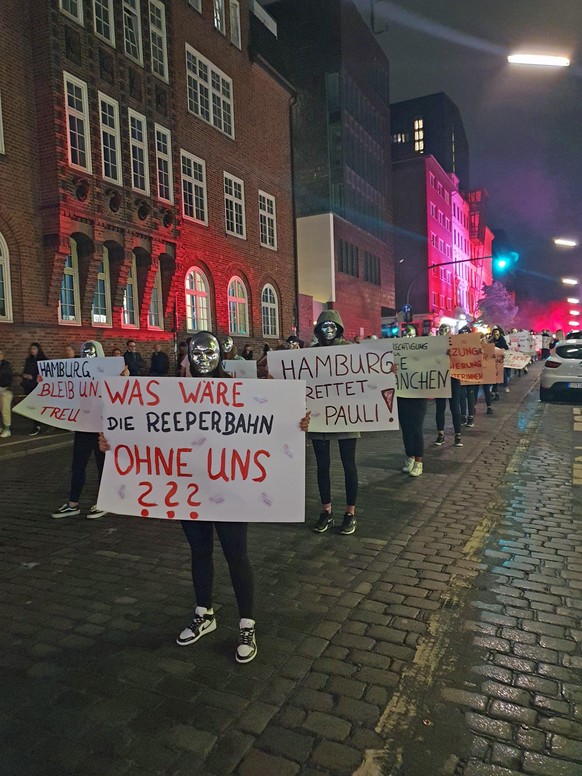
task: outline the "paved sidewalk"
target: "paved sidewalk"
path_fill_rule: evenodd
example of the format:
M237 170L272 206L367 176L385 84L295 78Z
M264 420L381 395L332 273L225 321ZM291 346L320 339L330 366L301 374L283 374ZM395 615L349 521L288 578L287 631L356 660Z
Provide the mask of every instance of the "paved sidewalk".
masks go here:
M361 524L353 537L316 536L304 525L251 526L250 549L256 574L259 657L249 666L236 666L232 655L238 618L224 564L217 551L218 631L188 649L172 643L190 615L192 599L187 548L178 525L123 518L52 520L46 516L67 494L69 449L1 463L0 474L4 507L0 527L0 667L5 675L0 696L0 772L2 776L77 775L186 776L193 774L255 776L370 774L509 776L514 773L546 774L572 774L581 738L579 692L582 547L579 518L572 517L572 407L539 404L532 388L540 368L534 365L495 406L495 416L485 416L483 404L462 449L432 447L433 416L428 417L426 472L418 481L401 474L400 434L367 435L359 445ZM318 515L313 466L308 452L308 522ZM86 508L94 502L91 480L86 488Z

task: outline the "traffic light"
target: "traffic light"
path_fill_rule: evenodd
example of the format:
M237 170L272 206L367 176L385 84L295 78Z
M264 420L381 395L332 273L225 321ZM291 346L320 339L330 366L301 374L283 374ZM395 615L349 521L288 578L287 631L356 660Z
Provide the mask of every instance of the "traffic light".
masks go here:
M390 336L393 337L397 337L399 336L400 328L398 323L394 323L391 327L390 332Z
M493 269L499 274L503 274L513 269L519 258L519 254L515 252L504 252L494 257L493 262Z

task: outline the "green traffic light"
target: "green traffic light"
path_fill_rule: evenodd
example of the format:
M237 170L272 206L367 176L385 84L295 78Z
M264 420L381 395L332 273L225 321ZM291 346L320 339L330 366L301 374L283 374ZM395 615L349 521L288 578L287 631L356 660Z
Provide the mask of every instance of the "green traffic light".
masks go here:
M495 258L493 263L494 269L501 273L512 268L517 262L519 258L519 254L515 252L510 252L505 254L500 255Z

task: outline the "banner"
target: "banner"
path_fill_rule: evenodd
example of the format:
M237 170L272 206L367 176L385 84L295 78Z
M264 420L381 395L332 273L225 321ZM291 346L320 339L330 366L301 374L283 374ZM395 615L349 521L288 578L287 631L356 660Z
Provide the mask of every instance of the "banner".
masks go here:
M269 375L277 379L306 381L307 410L312 410L310 432L342 432L396 430L398 426L395 397L396 385L394 357L392 351L393 340L367 340L359 345L319 347L297 350L271 351L267 354Z
M495 347L493 343L482 342L481 346L482 350L482 362L483 366L482 381L480 382L476 379L465 379L461 380L462 385L472 385L477 384L494 385L499 383L503 383L504 375L503 371L505 351Z
M187 378L163 379L141 378L112 378L105 381L103 431L112 449L107 453L98 499L99 507L113 513L163 519L248 522L300 522L304 521L305 469L305 436L298 424L305 413L305 383L300 381L283 384L265 380L203 379Z
M504 365L506 368L517 369L522 369L530 363L531 359L529 355L524 353L520 353L512 350L504 351Z
M481 340L481 336L477 333L471 334L461 334L450 336L450 366L451 376L466 382L480 384L484 383L483 376L483 364Z
M522 352L522 353L535 354L536 350L536 343L535 336L530 334L528 331L520 331L509 334L507 341L511 350Z
M253 360L223 360L223 369L234 378L241 379L257 379L257 362Z
M450 346L448 338L443 336L431 337L417 337L397 339L392 340L392 344L395 362L399 368L396 373L397 391L397 396L404 398L447 398L451 397L450 364L448 350Z
M102 386L102 378L121 375L125 367L124 357L98 357L96 358L75 358L38 361L39 374L43 378L37 385L35 390L14 407L14 412L50 426L67 430L89 432L98 432L102 430L102 404L101 400Z

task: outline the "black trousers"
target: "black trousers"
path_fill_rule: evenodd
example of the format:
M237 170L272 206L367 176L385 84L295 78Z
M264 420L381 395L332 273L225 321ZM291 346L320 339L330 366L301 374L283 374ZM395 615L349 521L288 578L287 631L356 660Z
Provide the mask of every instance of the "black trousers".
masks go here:
M483 385L475 385L475 403L477 401L481 387L483 390L487 407L491 407L492 400L491 393L491 387L488 383Z
M461 419L460 397L461 387L460 381L455 378L451 378L451 382L452 394L449 400L449 404L453 422L454 430L456 434L461 433L462 424ZM444 431L445 427L445 417L446 399L442 398L436 398L436 419L437 431Z
M472 385L461 386L460 401L461 415L464 416L473 417L475 413L475 407L476 395L475 390L476 386Z
M421 458L424 454L424 444L423 427L427 406L427 400L420 398L397 398L399 423L401 430L406 456L410 458Z
M208 609L212 607L213 582L214 578L213 547L214 531L215 527L228 566L231 580L238 606L240 618L253 619L254 579L247 551L247 523L229 522L203 522L181 521L182 527L191 548L193 585L197 605Z
M74 435L74 440L71 482L69 500L73 503L78 502L86 480L86 469L92 453L94 453L98 472L98 478L100 483L105 459L105 454L99 450L98 441L98 434L91 432L81 432L77 431Z
M357 438L338 439L339 450L344 472L346 503L349 507L355 505L358 491L358 476L355 458ZM330 440L313 439L312 442L317 464L317 477L321 503L326 504L331 503L330 458Z

